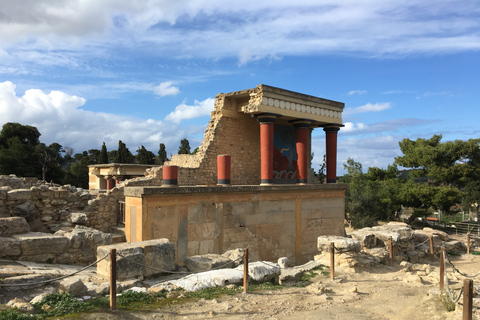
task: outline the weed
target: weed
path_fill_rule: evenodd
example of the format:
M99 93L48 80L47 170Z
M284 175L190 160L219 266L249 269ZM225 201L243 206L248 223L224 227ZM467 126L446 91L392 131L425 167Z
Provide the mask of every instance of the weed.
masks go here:
M479 255L480 257L480 251L471 251L470 254L475 255Z
M59 316L76 313L109 306L109 302L108 298L100 298L91 300L84 302L80 302L74 297L67 293L61 293L59 294L50 294L44 297L39 303L33 304L39 315L44 315L48 317ZM47 305L51 308L46 309L42 309L43 305Z
M448 312L456 311L455 310L456 304L451 300L448 294L449 293L443 292L441 295L441 299L442 303Z
M26 314L20 313L18 310L14 309L10 309L6 310L0 311L0 319L5 320L39 320L43 319L43 317L38 315Z

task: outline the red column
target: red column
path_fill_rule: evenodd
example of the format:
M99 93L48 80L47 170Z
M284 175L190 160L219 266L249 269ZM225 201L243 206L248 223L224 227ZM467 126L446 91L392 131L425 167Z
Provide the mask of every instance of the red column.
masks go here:
M106 185L107 190L109 190L113 189L114 185L114 181L112 176L107 176L105 177L104 177L106 181L107 187Z
M297 121L293 123L296 130L296 142L297 164L298 169L297 174L297 184L307 184L308 179L307 175L308 169L308 163L309 131L310 121Z
M115 186L119 185L121 182L122 180L123 182L124 178L123 176L115 176L113 177L115 181Z
M165 187L176 187L178 184L178 166L163 166L162 169L163 178L162 182L162 186Z
M230 185L231 179L230 180L231 174L231 156L229 155L218 155L217 158L217 184L220 185L226 185L224 186Z
M261 185L269 185L273 184L273 141L274 123L276 119L276 115L267 114L263 114L256 117L260 124L260 142L261 164Z
M323 128L326 133L326 173L327 183L336 183L336 176L337 154L337 132L341 129L337 126L328 126Z

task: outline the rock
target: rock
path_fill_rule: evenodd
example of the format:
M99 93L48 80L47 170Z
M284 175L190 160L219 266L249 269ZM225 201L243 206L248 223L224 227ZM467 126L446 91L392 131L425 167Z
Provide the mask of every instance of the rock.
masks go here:
M33 232L49 233L50 231L44 224L40 219L33 219L28 222L29 228L30 230L28 231Z
M6 305L7 307L14 308L18 310L23 313L34 313L34 308L31 304L26 302L22 299L14 298L14 299L9 301Z
M379 263L387 262L389 258L389 253L384 246L380 248L373 248L367 249L369 248L364 248L363 251L364 252L375 259L376 262Z
M72 212L70 216L70 221L74 224L82 225L86 225L88 222L88 218L86 214L82 212Z
M357 230L352 233L351 234L352 238L355 239L359 241L362 248L372 248L378 245L377 244L377 243L375 235L370 231L370 228L364 228L366 229L361 229Z
M381 229L386 230L400 234L400 238L399 241L408 241L412 240L413 237L415 232L414 231L411 227L404 223L398 222L390 222L386 225L374 227L372 228L375 229Z
M34 298L30 300L30 304L34 304L39 303L49 294L47 293L43 293L39 295L34 297Z
M259 282L264 282L273 280L277 280L281 272L280 266L278 264L266 261L256 261L258 262L248 263L248 269L249 277L253 280ZM244 266L242 265L235 268L235 269L243 272ZM277 282L279 281L274 281Z
M35 218L36 214L36 208L32 201L28 200L28 201L18 205L12 210L12 214L13 216L22 217L26 218L29 221ZM28 192L30 192L29 189ZM14 190L17 191L19 190ZM30 197L29 195L28 198Z
M416 285L423 285L424 283L424 282L423 278L417 275L410 275L404 279L404 282L409 284Z
M62 280L61 281L59 287L59 292L62 292L69 293L74 296L79 296L86 295L87 293L87 288L80 278L76 277L70 277Z
M318 267L322 266L322 263L321 263L317 261L312 260L302 265L296 266L294 268L303 271L301 272L309 271Z
M361 249L361 245L359 241L354 239L337 236L319 236L317 242L317 247L320 252L329 251L330 249L330 243L334 241L335 250L343 251L348 251L359 252Z
M284 284L291 282L295 282L299 281L303 273L303 271L299 269L293 268L281 268L281 273L279 277L279 283L283 285Z
M438 242L437 238L443 241L448 241L449 237L447 233L442 231L426 227L421 230L415 230L414 237L414 241L417 242L423 242L430 238L430 236L433 236L434 240L434 242Z
M288 258L286 257L282 257L278 259L277 263L280 267L281 268L283 269L288 267Z
M0 237L0 257L10 257L17 256L21 254L20 241L19 241L15 239L3 237Z
M245 249L237 249L227 251L223 254L221 255L233 261L234 263L234 267L239 266L237 265L243 264L244 250Z
M130 291L133 292L143 292L143 293L147 292L147 288L143 287L134 287L130 288L127 290L123 292L127 292Z
M350 288L345 290L345 292L350 293L358 293L358 289L357 286L354 286Z
M306 289L310 294L317 295L322 295L326 293L331 293L332 291L331 289L326 287L320 283L314 283L312 284L307 286Z
M32 284L27 288L30 289L44 286L44 284L40 282L42 282L46 280L45 276L40 274L26 274L28 275L23 275L10 277L3 279L2 284L14 285L17 284Z
M14 235L12 237L20 242L21 250L23 255L35 255L39 253L46 254L51 253L56 254L63 253L67 249L68 243L68 239L64 237L50 234L40 233L26 233L28 234Z
M190 275L180 279L164 282L153 286L148 289L149 292L156 292L173 287L182 288L187 291L197 291L199 290L217 286L224 286L227 284L239 284L243 282L243 271L235 269L220 269L218 270L213 270Z
M445 250L448 254L448 252L457 253L461 253L466 252L467 248L466 249L466 244L463 242L454 240L452 241L444 242L443 245L445 248Z
M7 200L10 201L30 200L31 198L31 191L27 189L13 189L15 190L8 191L7 194Z
M185 265L190 272L197 272L208 271L213 269L226 268L233 268L234 264L232 260L222 255L214 254L208 254L204 255L199 255L188 257L186 257L184 261Z
M110 253L110 249L115 248L117 251L117 280L128 279L153 275L175 270L175 245L166 239L158 239L132 243L116 244L105 246L99 246L97 249L97 260ZM97 274L107 279L109 278L110 270L110 257L108 257L97 264ZM146 268L145 265L150 266L155 269Z
M0 235L15 234L21 233L25 233L29 232L29 226L25 218L21 217L9 217L5 218L0 218Z

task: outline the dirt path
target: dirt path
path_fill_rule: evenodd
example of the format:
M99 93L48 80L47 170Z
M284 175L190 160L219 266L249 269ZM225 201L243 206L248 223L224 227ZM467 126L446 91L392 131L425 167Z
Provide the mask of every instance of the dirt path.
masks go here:
M216 300L204 300L166 307L151 311L128 312L120 310L81 315L80 319L126 319L261 319L367 319L372 320L389 319L394 320L413 319L459 319L459 312L447 312L438 294L438 264L422 272L426 265L415 265L420 271L407 272L399 267L379 266L357 273L345 273L340 270L333 281L320 274L311 280L312 284L306 287L292 287L278 290L226 296ZM460 271L474 275L480 268L480 257L471 255L451 258ZM447 268L452 288L461 287L463 277L453 275L452 268ZM480 278L476 278L473 283L480 284Z

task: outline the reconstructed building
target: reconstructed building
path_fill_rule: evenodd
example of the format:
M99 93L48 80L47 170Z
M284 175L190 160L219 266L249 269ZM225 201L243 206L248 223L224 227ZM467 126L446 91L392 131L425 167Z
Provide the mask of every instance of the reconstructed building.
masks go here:
M125 188L126 204L126 234L129 242L140 241L158 238L167 238L177 244L177 260L180 264L186 256L209 253L220 253L237 247L248 247L254 258L270 260L284 256L295 258L296 263L311 258L316 252L316 238L321 235L344 235L344 185L336 183L336 161L337 133L342 125L343 103L263 85L251 89L217 95L214 109L201 146L196 155L176 155L162 167L151 169L150 182L158 186L129 186ZM316 184L311 166L311 132L316 128L322 128L326 133L327 184ZM178 166L178 178L169 176L171 166ZM180 185L175 188L159 187L160 183L169 186L174 179ZM226 163L222 155L228 155Z

